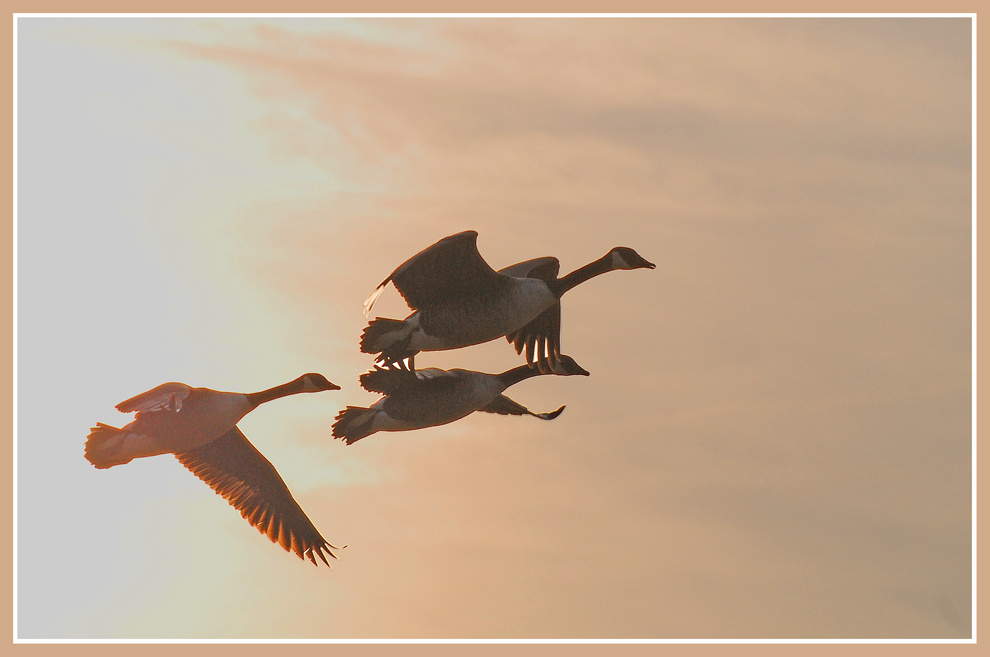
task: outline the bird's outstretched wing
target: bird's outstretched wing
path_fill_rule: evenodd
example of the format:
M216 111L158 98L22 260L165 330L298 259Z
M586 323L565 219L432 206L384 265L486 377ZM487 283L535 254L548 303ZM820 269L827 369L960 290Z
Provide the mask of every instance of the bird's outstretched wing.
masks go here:
M518 278L534 278L542 280L549 281L556 279L559 273L560 266L559 261L556 257L548 256L517 263L502 269L497 272Z
M339 549L325 540L295 500L275 468L248 440L238 428L234 427L218 439L194 450L177 454L175 458L238 510L249 523L272 540L301 558L309 558L315 565L317 556L329 567L324 551L332 558L337 558L331 549Z
M541 372L548 373L552 372L559 359L560 351L560 323L561 311L560 302L557 301L535 318L525 325L506 335L506 340L512 344L520 355L525 348L527 362L533 367L538 367ZM500 270L499 273L517 277L535 278L549 282L556 279L560 270L559 260L554 257L543 257L522 262Z
M127 413L136 411L151 412L162 410L180 411L183 403L189 396L193 389L184 383L170 382L158 386L150 390L135 396L117 404L115 408L122 413Z
M542 373L552 373L560 357L560 334L561 308L559 300L524 326L506 335L507 342L512 343L517 353L521 354L525 348L527 362L533 367L538 367Z
M502 394L500 394L497 398L487 405L479 410L487 412L505 415L530 415L545 420L552 420L561 414L566 406L562 406L553 412L543 413L534 413L522 405L514 401Z
M433 368L429 368L412 371L396 366L381 367L376 365L374 369L364 373L359 378L360 383L366 391L390 395L404 388L426 385L424 381L446 378L454 378L454 374L449 371Z
M487 264L477 250L477 231L466 231L442 239L409 259L401 265L374 290L365 302L364 311L366 315L370 313L375 302L389 282L392 282L411 308L415 310L441 301L462 298L469 295L484 294L496 290L502 282L496 272Z

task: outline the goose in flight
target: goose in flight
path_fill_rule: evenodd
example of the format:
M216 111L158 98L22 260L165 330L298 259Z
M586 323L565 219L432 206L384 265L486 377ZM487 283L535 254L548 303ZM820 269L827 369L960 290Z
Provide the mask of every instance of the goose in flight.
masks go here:
M133 459L171 453L187 468L231 504L253 526L285 549L316 564L317 556L329 567L324 551L335 559L332 549L338 549L323 538L295 500L272 464L253 446L236 425L239 420L262 403L298 393L341 389L320 374L309 373L285 384L260 392L245 394L190 387L181 383L167 383L117 404L116 409L123 413L137 412L134 421L119 429L99 422L91 431L85 445L85 456L95 468L104 469L127 463Z
M332 430L334 438L342 438L348 445L379 431L403 431L447 424L477 411L508 415L529 415L545 420L553 420L565 409L564 405L550 413L534 413L502 394L505 389L525 379L547 373L562 375L590 375L569 356L560 354L556 369L551 372L542 372L525 365L514 368L500 374L491 374L461 369L443 370L432 368L413 371L398 367L376 368L360 376L361 385L369 391L386 395L369 408L348 406L336 416Z
M365 302L365 314L370 314L376 300L390 281L414 312L404 320L377 318L369 323L362 334L360 348L363 353L377 354L376 361L388 366L409 359L409 369L413 369L413 358L420 351L449 350L486 342L506 335L520 353L525 346L529 362L547 371L559 357L560 297L569 290L595 276L619 269L656 268L631 248L615 247L602 257L558 279L559 261L554 257L537 258L495 272L477 252L477 231L466 231L442 239L403 263L375 289Z

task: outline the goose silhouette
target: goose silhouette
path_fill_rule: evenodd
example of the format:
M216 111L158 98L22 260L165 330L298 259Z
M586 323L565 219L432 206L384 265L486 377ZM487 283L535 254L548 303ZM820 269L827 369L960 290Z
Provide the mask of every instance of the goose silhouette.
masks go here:
M365 302L365 315L369 313L390 281L414 312L404 320L376 317L363 331L359 347L363 353L377 354L376 361L384 365L399 364L408 359L408 368L414 369L414 357L418 352L457 349L506 336L519 353L526 347L528 363L549 371L559 358L560 297L574 287L598 275L621 269L656 268L631 248L615 247L602 257L558 279L559 261L552 257L540 258L517 264L496 272L484 261L477 248L477 231L466 231L442 239L403 263L374 290Z
M349 406L339 413L332 429L334 437L343 439L348 445L379 431L405 431L447 424L477 411L509 415L528 415L545 420L553 420L564 410L564 406L547 413L534 413L501 393L509 387L530 377L551 373L564 376L589 374L567 355L561 355L556 371L542 372L524 364L497 375L461 369L444 370L432 368L412 371L398 367L382 368L378 367L360 376L360 382L366 390L386 395L369 408Z
M123 413L137 412L134 421L121 428L99 423L91 431L85 445L85 456L98 470L128 463L133 459L172 453L181 463L237 509L249 523L285 549L316 564L317 556L329 567L325 553L336 559L332 549L340 549L326 541L303 511L274 467L250 442L236 426L237 422L260 404L293 394L341 389L320 374L310 373L284 384L261 392L246 394L191 387L182 383L166 383L122 402L115 407Z

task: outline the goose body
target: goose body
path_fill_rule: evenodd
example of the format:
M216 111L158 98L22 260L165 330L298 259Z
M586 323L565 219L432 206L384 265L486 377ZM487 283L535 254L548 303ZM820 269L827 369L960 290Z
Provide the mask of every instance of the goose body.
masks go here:
M324 551L332 557L334 547L325 540L299 506L275 468L248 440L235 425L242 417L262 403L293 394L340 389L320 374L306 374L290 382L261 392L246 394L191 387L181 383L167 383L120 403L115 407L122 412L137 412L134 421L121 428L99 423L91 431L85 445L85 456L98 470L128 463L133 459L172 453L186 467L238 510L244 518L273 541L302 558L307 557L315 564L317 556L329 566Z
M476 411L482 411L508 415L529 415L546 420L555 418L564 410L563 406L551 413L534 413L502 394L510 386L532 376L544 374L527 366L521 366L499 374L491 374L462 369L442 370L433 368L411 371L396 367L383 368L377 367L359 378L365 390L381 393L385 396L368 408L350 406L339 413L333 426L333 435L349 444L379 431L404 431L442 425L458 420ZM560 375L589 375L573 359L562 355L558 369L552 373Z
M554 363L559 355L559 299L566 291L593 277L612 270L656 267L627 247L617 247L601 258L561 278L557 277L560 261L551 257L530 260L495 272L483 259L477 249L477 231L466 231L442 239L405 262L376 288L365 303L365 312L370 314L375 302L391 281L414 312L404 320L378 318L369 323L361 337L361 352L378 354L376 361L389 365L415 356L417 352L455 349L481 343L505 336L515 343L518 351L531 342L532 348L556 346L549 356ZM547 358L538 359L542 369L548 369Z

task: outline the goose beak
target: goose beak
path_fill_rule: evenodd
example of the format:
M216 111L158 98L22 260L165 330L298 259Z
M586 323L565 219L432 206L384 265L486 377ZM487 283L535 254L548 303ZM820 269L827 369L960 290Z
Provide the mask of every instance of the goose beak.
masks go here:
M642 268L655 269L656 265L642 257L637 253L633 252L631 255L630 266L631 269Z

